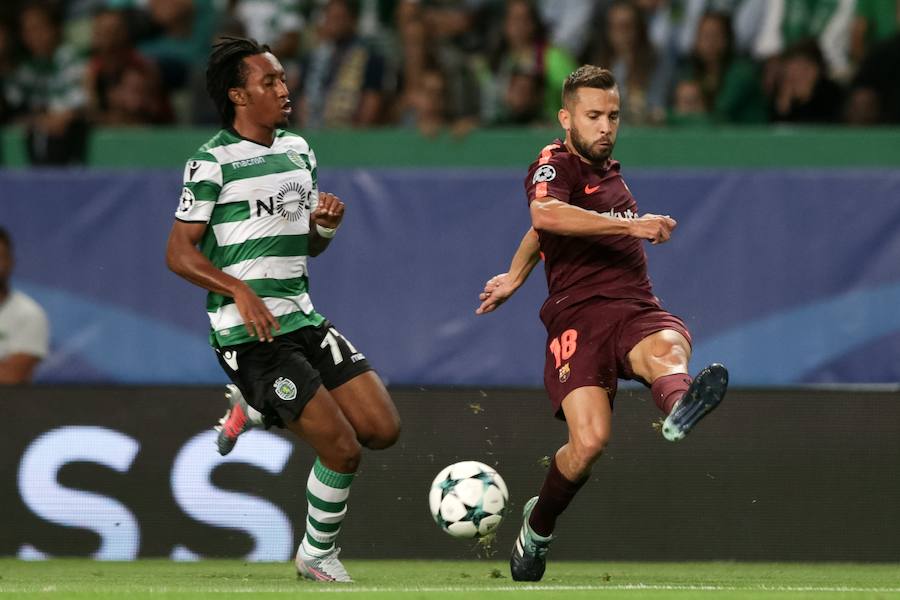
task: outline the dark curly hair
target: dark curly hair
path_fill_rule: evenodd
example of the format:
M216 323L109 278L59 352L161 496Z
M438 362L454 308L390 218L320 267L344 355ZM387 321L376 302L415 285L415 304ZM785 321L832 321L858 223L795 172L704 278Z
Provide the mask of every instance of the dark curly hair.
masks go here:
M244 58L269 52L271 48L252 39L227 36L222 36L214 42L208 63L206 74L206 82L207 92L217 108L224 127L232 127L235 116L234 106L228 96L228 89L245 86L247 74L247 68L244 62Z

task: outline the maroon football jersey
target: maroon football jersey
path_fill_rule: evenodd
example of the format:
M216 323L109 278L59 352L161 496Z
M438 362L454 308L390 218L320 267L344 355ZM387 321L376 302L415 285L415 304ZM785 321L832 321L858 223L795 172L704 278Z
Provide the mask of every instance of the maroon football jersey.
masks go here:
M646 256L641 239L624 235L607 235L587 237L565 236L539 231L540 248L544 259L549 295L545 309L552 303L562 308L592 297L642 299L656 302L647 273ZM537 198L550 197L582 208L622 219L637 218L638 205L620 174L620 163L610 159L603 168L596 168L582 161L576 154L570 153L562 141L557 140L542 150L540 157L530 167L524 183L529 204Z

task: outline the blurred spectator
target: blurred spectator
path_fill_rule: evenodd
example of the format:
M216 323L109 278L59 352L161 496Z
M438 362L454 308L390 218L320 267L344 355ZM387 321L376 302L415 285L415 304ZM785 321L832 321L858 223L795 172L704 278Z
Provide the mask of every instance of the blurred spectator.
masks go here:
M402 124L415 128L423 135L427 137L435 137L451 124L448 116L445 99L446 95L446 81L442 72L438 68L431 67L425 69L418 80L415 88L411 90L401 120Z
M778 56L785 50L804 40L811 38L816 39L825 58L829 76L843 81L851 75L849 55L850 25L854 15L855 0L767 0L764 21L754 46L753 56L759 61L768 61ZM778 65L769 63L764 80L768 88L777 77Z
M563 83L568 75L577 68L574 58L565 50L551 44L547 39L546 32L532 0L507 0L502 35L491 59L490 95L491 105L485 107L486 120L499 124L534 123L543 117L548 123L555 123ZM517 97L517 93L526 93L525 97ZM536 95L537 107L531 107L535 102Z
M333 127L364 127L382 122L385 106L386 74L385 62L381 54L357 35L358 3L352 0L328 0L318 28L319 41L303 62L299 117L301 127L310 128Z
M214 9L212 0L148 0L148 8L152 26L156 29L149 38L139 43L138 48L143 55L152 60L158 65L166 90L181 89L188 84L192 70L205 63L210 50L210 46L217 24L217 15Z
M62 43L60 18L52 4L30 3L20 12L20 31L27 55L21 64L11 75L6 85L6 101L18 121L26 125L29 158L33 164L65 164L85 161L87 129L83 117L85 101L83 86L84 62L70 46Z
M856 9L851 27L850 48L850 57L853 63L857 65L861 64L870 48L877 43L889 38L898 31L898 24L900 24L900 0L856 0Z
M537 7L540 12L540 20L546 25L548 32L548 42L557 48L565 49L570 56L577 57L584 51L589 39L594 14L598 5L602 5L607 0L537 0ZM560 86L557 96L562 93Z
M228 0L228 12L243 25L243 36L249 37L269 46L274 54L283 61L287 61L296 56L300 50L301 33L304 22L301 12L300 0Z
M22 292L11 288L10 279L14 265L13 244L7 231L0 227L0 384L16 384L29 383L38 364L48 354L49 338L49 326L47 317L43 309L31 298Z
M892 37L875 45L860 66L850 92L845 117L846 122L856 125L872 125L885 123L896 124L900 123L900 33L895 33Z
M6 88L6 81L9 79L15 68L13 36L9 26L4 22L0 20L0 126L4 125L10 118L10 110L7 104L6 96L4 92Z
M611 70L618 82L623 120L638 125L662 122L665 117L666 101L669 92L670 72L659 59L649 40L643 14L634 3L624 0L617 0L608 9L605 16L605 23L596 48L591 51L588 62Z
M688 78L699 82L708 107L712 108L713 116L716 121L730 123L761 123L767 120L766 100L763 94L757 68L753 63L735 55L734 41L729 16L723 13L711 12L702 16L697 29L697 36L691 56L682 71Z
M156 66L135 50L130 37L126 15L122 10L102 9L93 17L91 42L92 56L88 64L85 81L89 113L91 121L105 125L171 124L173 115Z
M825 123L836 122L839 118L843 99L841 88L828 77L824 58L815 40L809 40L800 43L788 50L782 59L783 67L773 95L771 99L773 120L781 122L806 123Z
M692 79L682 79L676 84L673 94L673 103L667 119L668 124L676 126L706 126L712 124L709 107L707 100L700 82Z

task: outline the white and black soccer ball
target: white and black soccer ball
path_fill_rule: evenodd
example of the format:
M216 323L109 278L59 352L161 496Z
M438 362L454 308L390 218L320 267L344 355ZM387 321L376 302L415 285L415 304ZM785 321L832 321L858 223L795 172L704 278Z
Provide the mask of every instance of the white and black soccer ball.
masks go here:
M435 522L445 531L456 538L479 538L493 532L500 524L505 513L508 499L507 485L494 468L476 461L462 461L450 465L439 472L432 483L429 498L430 509Z

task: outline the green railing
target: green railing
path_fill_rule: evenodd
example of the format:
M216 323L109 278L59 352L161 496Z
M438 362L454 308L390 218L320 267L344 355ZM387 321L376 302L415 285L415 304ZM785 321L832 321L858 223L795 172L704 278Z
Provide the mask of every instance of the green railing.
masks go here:
M658 129L623 128L614 155L628 167L825 167L900 166L900 129L890 128L865 129L772 127L760 128ZM338 167L524 167L537 156L541 148L562 133L557 129L478 130L460 139L446 135L430 140L410 130L380 129L361 131L346 130L308 133L307 137L323 166ZM89 146L89 164L96 167L133 168L181 167L188 156L212 135L212 129L178 128L154 129L131 128L127 129L102 129L93 132ZM22 130L11 128L0 131L4 167L22 167L27 165Z

